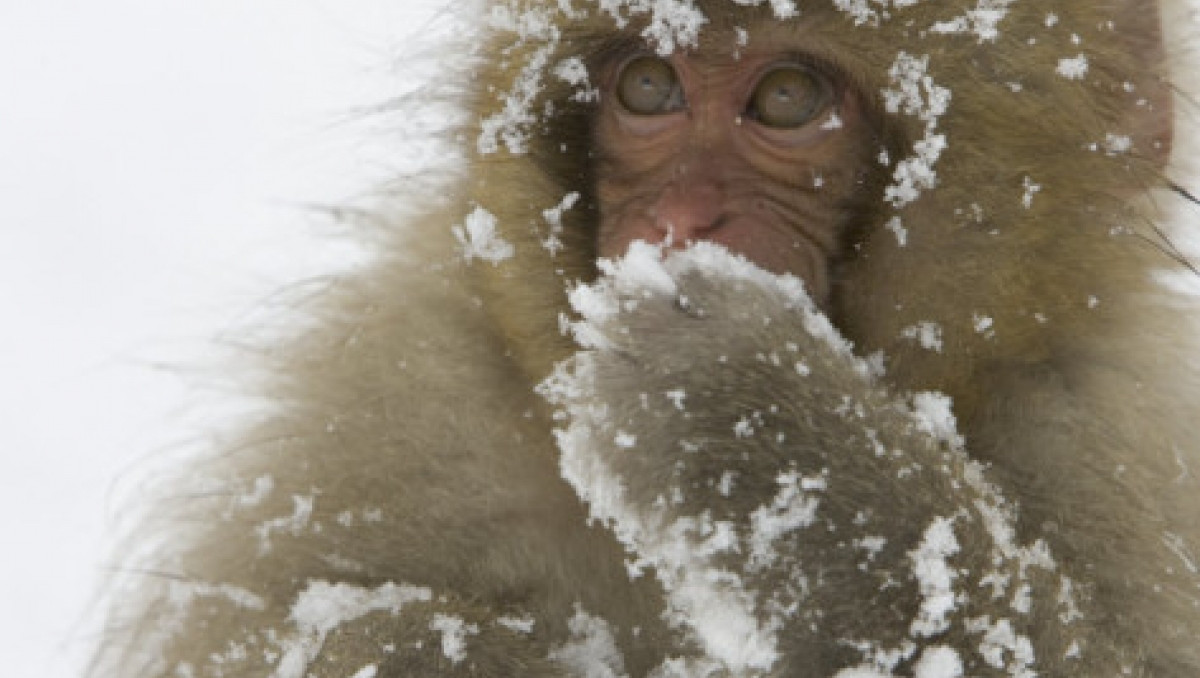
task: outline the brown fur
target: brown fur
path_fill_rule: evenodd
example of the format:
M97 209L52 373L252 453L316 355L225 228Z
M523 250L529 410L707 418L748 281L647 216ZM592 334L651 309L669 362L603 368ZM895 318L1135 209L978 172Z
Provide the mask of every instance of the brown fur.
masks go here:
M661 620L664 592L652 576L629 579L621 545L603 526L587 523L585 507L559 475L552 409L533 388L576 349L559 331L566 282L594 278L594 200L588 163L589 103L573 99L577 88L546 73L531 109L543 117L528 126L528 152L479 153L474 142L543 41L493 31L471 78L466 174L446 188L453 208L380 220L375 263L337 282L315 306L310 329L272 353L263 392L272 405L236 439L170 486L140 532L131 572L114 585L112 618L92 676L271 676L288 648L307 647L308 676L348 676L373 663L381 676L571 676L549 656L567 641L576 607L609 623L630 676L643 676L668 657L696 652L693 642ZM891 168L874 173L834 281L831 319L862 355L883 351L888 373L875 384L829 358L825 391L801 380L734 367L690 378L690 390L734 394L691 403L704 416L724 422L728 399L747 406L787 402L795 417L778 422L800 446L769 449L814 469L831 459L842 478L874 478L832 501L845 516L865 505L887 515L888 536L910 548L929 519L972 504L951 477L928 472L908 485L892 480L896 466L854 460L862 432L829 414L822 395L837 388L869 404L867 418L889 443L932 465L945 450L892 413L894 399L929 388L951 395L968 456L990 464L989 479L1020 506L1019 542L1046 539L1062 571L1080 586L1084 620L1064 628L1055 609L1037 610L1022 626L1038 648L1039 676L1200 676L1200 580L1180 554L1200 553L1200 436L1192 419L1200 398L1196 366L1180 336L1180 318L1153 283L1150 272L1174 266L1154 242L1150 189L1161 188L1171 115L1155 9L1150 0L1014 2L993 43L967 35L920 35L918 27L960 15L976 1L919 2L875 26L859 26L824 3L801 3L804 45L833 52L868 97L878 97L897 49L929 57L929 76L952 90L951 108L938 124L950 143L936 166L941 183L895 212L881 200ZM859 661L839 638L901 636L918 598L911 584L876 595L834 539L795 543L830 573L812 599L830 617L788 634L775 676L828 676ZM690 323L670 308L656 320L628 319L645 342L632 375L616 360L607 400L621 403L681 375L671 359L717 352L751 355L805 333L784 323L766 336L744 338L734 322L670 334L655 323ZM298 595L315 581L340 582L368 591L392 583L428 587L434 599L360 615L313 639L288 619ZM595 59L618 35L637 36L639 16L622 33L598 10L571 21L555 2L513 1L512 5L543 8L562 31L548 64L576 54ZM476 204L495 215L516 256L499 264L462 261L450 231ZM876 107L878 141L896 165L924 133L923 122ZM728 30L770 15L723 0L697 2L714 22L703 40L722 45ZM463 663L450 662L430 624L441 613L478 625ZM645 439L664 449L630 477L661 478L679 453L669 443L687 432L667 426ZM564 214L563 250L552 258L540 244L549 231L543 214L572 190L582 199ZM923 320L940 324L944 348L935 353L901 337L903 329ZM961 534L964 568L975 571L988 557L978 523ZM1087 53L1089 75L1077 82L1054 73L1059 58ZM1109 132L1134 138L1131 154L1092 150ZM732 317L738 297L708 289L715 318ZM535 618L533 633L521 634L495 622L500 615ZM978 640L955 631L942 640L970 657ZM739 516L774 493L766 487L728 509ZM882 224L900 215L909 235L904 248ZM308 519L262 527L296 512L297 501L313 506ZM1043 186L1027 209L1022 203L1025 176ZM1010 675L975 663L967 676ZM998 604L976 601L978 614L1002 615ZM994 332L977 331L974 315L992 317ZM1085 646L1081 660L1062 659L1076 640ZM270 491L251 502L259 478L270 478ZM898 546L883 559L902 564L906 551Z

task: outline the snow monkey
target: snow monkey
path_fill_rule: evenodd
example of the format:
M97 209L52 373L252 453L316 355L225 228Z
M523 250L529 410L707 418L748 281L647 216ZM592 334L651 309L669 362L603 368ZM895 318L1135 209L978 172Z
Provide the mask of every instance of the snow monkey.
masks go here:
M1167 69L1180 43L1168 34L1188 8L1165 0L493 0L475 13L474 55L455 65L466 122L449 133L465 158L436 192L414 190L401 208L381 207L369 230L375 259L329 285L289 338L263 352L265 402L215 451L162 488L110 593L113 612L91 675L106 677L721 677L874 678L1200 676L1200 386L1186 241L1169 217L1189 209L1175 91Z

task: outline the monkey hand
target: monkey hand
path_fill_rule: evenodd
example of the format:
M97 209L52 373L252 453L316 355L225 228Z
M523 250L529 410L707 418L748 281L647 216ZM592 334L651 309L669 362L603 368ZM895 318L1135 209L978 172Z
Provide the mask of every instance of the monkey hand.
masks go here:
M734 676L847 676L908 674L928 665L958 676L966 664L974 675L1001 675L1032 666L1031 639L1026 636L1031 594L1039 595L1070 619L1073 602L1044 543L1021 545L1013 542L1013 510L965 456L946 399L934 393L898 398L875 383L875 371L856 356L791 276L774 276L708 242L664 257L658 247L636 244L622 261L604 262L598 282L572 290L571 301L582 319L566 324L583 348L540 387L559 410L563 473L597 519L610 527L631 555L631 569L652 571L668 594L668 619L690 636L700 657ZM985 616L982 603L1010 599L1011 619ZM1038 638L1039 651L1066 640Z

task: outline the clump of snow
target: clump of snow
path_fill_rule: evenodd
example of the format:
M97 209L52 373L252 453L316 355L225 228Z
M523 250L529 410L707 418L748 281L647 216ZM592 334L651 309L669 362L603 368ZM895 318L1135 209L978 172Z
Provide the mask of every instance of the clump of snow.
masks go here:
M462 249L462 255L468 261L477 258L490 262L495 265L513 256L515 250L513 246L501 238L497 232L498 221L495 216L478 205L467 217L463 225L453 227L453 232Z
M949 397L941 393L925 391L912 394L913 415L918 428L936 439L944 441L954 448L960 448L963 444L963 439L957 432L956 420L952 410L952 403Z
M797 17L800 13L795 4L794 0L732 0L737 4L745 6L758 6L763 4L768 1L774 13L777 19L784 20Z
M284 532L298 537L309 524L312 515L315 497L309 496L293 495L293 512L290 516L286 516L266 521L258 525L255 530L260 539L260 553L265 553L270 550L271 545L270 541L272 535L278 532Z
M1074 57L1063 58L1059 60L1056 70L1057 74L1069 80L1082 80L1087 74L1089 67L1089 62L1085 54L1081 54Z
M885 198L893 207L900 208L916 200L922 191L936 187L937 177L933 168L946 146L945 136L936 132L939 118L947 111L951 97L950 90L935 83L927 73L929 55L915 57L901 50L889 70L891 86L881 91L886 110L891 114L902 113L915 116L925 123L925 136L914 143L913 155L897 163L893 173L894 183L885 188Z
M572 191L566 194L557 206L543 211L542 215L549 228L549 235L542 241L542 245L553 257L564 247L561 238L564 226L562 222L563 214L575 206L580 198L580 193Z
M924 651L914 667L914 678L962 678L964 671L962 660L957 651L947 646L933 646Z
M1107 132L1104 144L1105 151L1110 155L1115 155L1129 153L1133 147L1133 140L1127 135L1121 135Z
M901 218L897 216L894 216L885 223L885 228L892 232L896 236L897 244L901 247L907 246L907 230L903 225Z
M972 314L972 325L975 332L989 337L994 335L994 318L977 313Z
M579 102L594 102L599 100L600 93L598 89L591 85L586 64L583 59L577 56L572 56L561 61L554 69L554 75L576 88L576 92L572 95L571 100Z
M750 553L748 567L753 570L769 566L776 560L775 541L787 534L811 526L815 521L820 499L813 493L827 489L825 477L806 478L794 471L780 473L776 480L779 490L769 505L761 506L751 514L751 532L749 538Z
M925 531L923 540L917 549L910 553L914 574L923 598L917 617L911 624L911 633L918 636L932 637L945 631L950 627L949 617L957 606L953 583L957 576L954 568L948 561L949 557L959 552L960 546L954 534L952 519L937 517Z
M481 131L476 143L479 153L485 155L498 152L502 144L512 154L526 153L529 130L539 120L532 107L542 89L543 75L561 39L561 31L554 22L553 10L531 9L518 13L503 5L494 5L488 19L492 28L517 34L517 46L536 44L510 91L499 93L504 105L500 111L481 121Z
M524 634L528 634L532 632L536 622L534 618L530 616L524 617L501 616L496 619L497 625L515 632Z
M999 37L999 24L1007 15L1009 6L1015 0L978 0L976 7L965 12L963 16L949 20L935 23L930 29L931 33L952 34L963 34L970 33L975 35L980 43L987 42L993 42Z
M1022 204L1026 209L1030 209L1035 195L1042 190L1042 186L1034 182L1028 175L1023 178L1023 186L1024 192L1022 198Z
M915 341L924 349L940 353L943 349L942 330L940 325L931 321L923 321L911 326L901 329L901 337Z
M1035 655L1033 647L1029 638L1015 631L1010 620L1006 619L993 620L989 617L985 616L967 621L967 630L982 635L978 650L985 663L994 668L1006 671L1013 678L1036 678L1037 674L1033 669Z
M606 620L589 614L577 604L575 614L568 622L568 628L572 636L567 642L550 652L550 658L566 667L572 676L579 678L619 678L625 676L624 659L618 647L610 625Z
M308 664L317 657L328 633L340 625L357 619L376 611L386 611L394 615L399 613L404 606L416 602L427 602L433 599L432 591L426 588L388 583L374 589L366 589L343 583L332 584L325 581L315 580L299 593L291 609L288 619L296 627L296 632L282 642L282 653L273 678L302 678L306 673Z
M468 636L476 635L480 632L477 624L469 624L460 618L439 613L435 614L429 625L429 629L442 634L442 654L454 664L459 664L467 658L466 644Z
M697 44L700 29L709 21L706 16L689 0L597 0L600 9L610 14L619 26L624 26L628 21L629 16L648 13L650 17L648 25L642 32L642 37L655 46L658 53L663 56L670 55L678 49L692 47Z

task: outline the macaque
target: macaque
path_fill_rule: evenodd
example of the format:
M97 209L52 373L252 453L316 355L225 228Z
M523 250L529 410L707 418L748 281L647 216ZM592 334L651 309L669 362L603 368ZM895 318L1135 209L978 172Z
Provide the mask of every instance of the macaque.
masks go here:
M367 236L377 256L312 300L292 338L264 350L257 393L269 404L161 490L127 548L92 677L430 678L459 676L717 678L1200 677L1200 377L1195 300L1178 291L1193 273L1171 234L1187 202L1171 66L1181 45L1163 34L1186 9L1181 0L677 0L491 0L479 21L480 46L457 74L469 120L453 131L466 159L436 193L414 189L401 207L382 206Z

